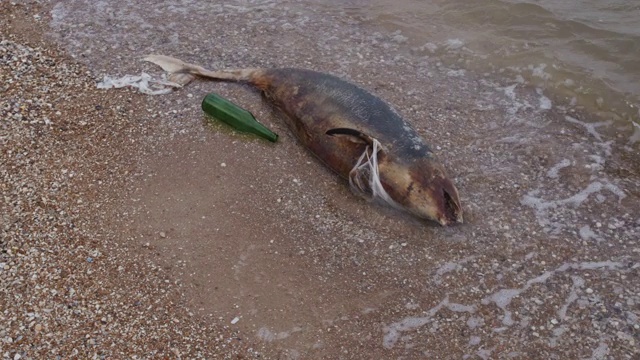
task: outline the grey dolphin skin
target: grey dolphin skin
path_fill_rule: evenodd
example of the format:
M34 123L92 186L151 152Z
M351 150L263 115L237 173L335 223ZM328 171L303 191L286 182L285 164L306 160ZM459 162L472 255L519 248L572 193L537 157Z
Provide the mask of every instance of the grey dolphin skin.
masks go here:
M149 55L144 60L157 64L170 73L169 80L184 86L199 76L218 80L248 83L261 90L269 101L283 113L288 126L302 144L330 168L342 177L348 180L354 193L369 199L380 200L423 219L435 221L444 226L463 221L463 213L457 189L447 176L443 166L434 159L432 152L417 133L414 128L386 103L362 88L334 76L309 70L287 68L273 69L246 69L213 71L163 55Z

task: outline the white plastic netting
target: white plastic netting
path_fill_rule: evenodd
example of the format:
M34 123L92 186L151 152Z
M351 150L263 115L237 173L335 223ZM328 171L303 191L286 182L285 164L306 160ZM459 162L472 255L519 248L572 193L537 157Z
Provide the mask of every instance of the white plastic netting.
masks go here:
M181 85L167 80L165 78L159 79L154 79L148 74L143 72L141 75L128 75L118 78L114 78L109 76L105 76L102 81L97 84L97 88L101 89L105 89L129 87L137 88L139 92L151 95L158 95L167 94L173 91L173 88L178 88L182 87Z
M397 202L392 199L382 185L380 178L379 172L378 153L383 149L380 143L377 139L373 138L372 145L368 145L349 174L349 181L351 190L356 194L368 200L380 200L385 203L396 208L402 208Z

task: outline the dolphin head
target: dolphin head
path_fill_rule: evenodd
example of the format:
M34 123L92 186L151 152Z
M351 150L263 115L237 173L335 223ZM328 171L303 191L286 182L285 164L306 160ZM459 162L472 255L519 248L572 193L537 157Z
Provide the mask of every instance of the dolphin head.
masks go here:
M376 139L355 129L345 128L334 128L327 131L326 135L346 137L352 143L365 148L363 153L349 174L348 178L352 189L355 193L366 198L381 200L388 204L406 211L420 218L431 220L444 226L463 222L463 213L459 198L458 191L446 174L444 167L427 153L422 156L412 157L408 160L404 158L399 158L392 153L388 153L384 146Z
M380 176L382 184L389 195L401 208L418 217L434 221L444 226L463 222L463 211L461 206L458 192L454 184L447 176L443 166L432 158L424 158L408 163L396 162L389 160L380 162Z

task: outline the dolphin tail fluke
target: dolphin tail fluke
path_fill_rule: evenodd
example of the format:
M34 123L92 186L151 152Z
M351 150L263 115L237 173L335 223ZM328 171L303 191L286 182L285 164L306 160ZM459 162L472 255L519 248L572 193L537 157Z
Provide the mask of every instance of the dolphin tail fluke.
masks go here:
M194 80L197 76L220 80L242 82L252 82L263 73L261 69L234 69L215 71L208 70L198 65L187 63L172 57L161 55L148 55L143 60L153 63L161 67L169 73L168 80L184 86Z

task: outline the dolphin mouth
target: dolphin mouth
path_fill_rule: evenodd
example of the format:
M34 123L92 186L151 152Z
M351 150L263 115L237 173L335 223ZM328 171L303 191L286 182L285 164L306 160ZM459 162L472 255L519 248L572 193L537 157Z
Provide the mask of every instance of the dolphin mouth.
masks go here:
M463 219L458 204L448 191L444 190L443 192L444 200L444 209L443 216L439 220L440 224L444 226L457 222L463 223Z

